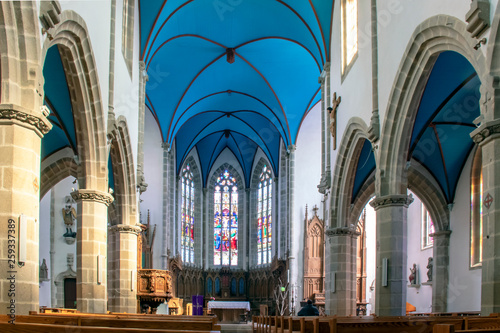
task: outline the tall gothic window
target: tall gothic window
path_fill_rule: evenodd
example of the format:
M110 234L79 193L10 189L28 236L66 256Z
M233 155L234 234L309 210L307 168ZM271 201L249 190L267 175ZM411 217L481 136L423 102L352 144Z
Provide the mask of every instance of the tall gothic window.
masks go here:
M272 229L272 182L271 173L268 167L265 165L261 174L258 189L258 222L257 249L258 265L263 264L270 263L272 251L271 252Z
M342 0L341 17L342 21L341 25L342 33L342 74L346 73L346 69L350 64L354 58L357 53L358 49L358 19L357 0Z
M477 267L481 266L482 260L482 255L483 217L483 177L481 169L482 167L482 158L480 149L478 149L474 157L471 178L471 213L470 236L470 267Z
M181 236L181 251L182 261L188 263L194 263L194 188L193 175L189 163L182 171L181 196L182 194L181 203L181 223L182 227Z
M433 237L429 236L435 232L435 229L434 224L429 213L429 212L423 203L421 204L422 218L422 237L421 250L426 249L432 247L433 243Z
M236 181L226 169L217 179L215 184L214 199L214 265L229 265L234 266L238 264L238 190Z

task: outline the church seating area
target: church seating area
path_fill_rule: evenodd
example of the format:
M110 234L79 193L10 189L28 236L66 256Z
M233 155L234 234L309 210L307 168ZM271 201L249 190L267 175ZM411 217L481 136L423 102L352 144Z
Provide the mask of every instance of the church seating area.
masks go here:
M366 317L339 317L335 316L315 317L258 316L252 316L252 332L257 333L347 333L363 332L368 333L399 332L412 333L410 332L421 333L486 332L500 332L500 319L496 313L486 317L475 316L471 317L444 314L435 316L378 317L374 316Z
M52 333L63 332L95 332L99 333L103 332L139 332L143 333L154 332L183 332L198 333L205 332L215 333L220 332L220 325L217 324L217 318L210 316L183 316L132 314L95 314L73 313L69 314L53 313L40 314L32 313L29 315L15 317L15 325L9 323L10 317L6 315L0 317L0 332L48 332Z

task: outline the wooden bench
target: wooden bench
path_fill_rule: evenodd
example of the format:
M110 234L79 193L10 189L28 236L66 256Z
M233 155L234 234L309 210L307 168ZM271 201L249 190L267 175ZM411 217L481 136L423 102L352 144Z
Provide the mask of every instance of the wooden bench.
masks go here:
M121 328L111 327L81 326L61 325L47 324L25 323L17 323L17 320L14 325L7 322L0 322L0 332L5 333L32 333L36 332L45 333L116 333L175 333L173 332L181 333L220 333L220 331L201 331L191 330L169 329L159 329L137 328Z
M478 328L466 330L456 330L454 326L453 325L445 324L436 324L433 329L433 333L477 333L496 332L500 332L500 328L492 328L478 329Z
M68 314L60 315L53 314L47 315L38 315L16 316L16 322L21 323L46 324L59 325L86 326L108 327L125 328L169 329L207 331L220 330L220 326L215 323L216 319L208 317L204 320L190 320L186 319L182 320L167 319L159 320L154 318L148 318L146 321L145 318L115 318L104 315L84 315L80 314L72 315Z

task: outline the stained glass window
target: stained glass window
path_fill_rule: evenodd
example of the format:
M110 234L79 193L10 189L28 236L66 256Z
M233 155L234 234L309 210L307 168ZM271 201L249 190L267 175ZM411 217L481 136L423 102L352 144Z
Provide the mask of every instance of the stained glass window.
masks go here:
M236 181L226 169L217 179L215 184L214 199L214 265L234 266L238 264L238 190Z
M481 266L483 252L482 254L483 224L483 176L481 170L481 157L479 154L479 159L475 158L473 163L474 165L471 180L471 214L470 237L470 267L477 267Z
M194 189L193 174L189 164L182 170L181 189L181 253L182 261L188 263L194 263Z
M258 187L258 196L257 219L257 263L258 265L270 263L272 252L271 245L272 235L272 189L273 183L270 169L265 165L260 176L260 179Z
M342 32L342 73L344 73L346 68L351 62L357 53L358 47L358 32L357 34L358 25L357 0L342 0L342 22L341 26Z
M424 205L423 202L421 206L422 214L422 242L421 249L426 249L432 246L433 244L433 237L429 236L435 232L434 224L428 211Z

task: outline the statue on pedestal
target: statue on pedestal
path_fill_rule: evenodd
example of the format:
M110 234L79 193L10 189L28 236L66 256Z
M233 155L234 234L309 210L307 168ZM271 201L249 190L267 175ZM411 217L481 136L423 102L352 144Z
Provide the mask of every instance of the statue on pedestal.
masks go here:
M410 268L410 272L409 279L410 284L413 285L417 284L416 278L417 276L417 270L416 263L414 263L412 268Z

